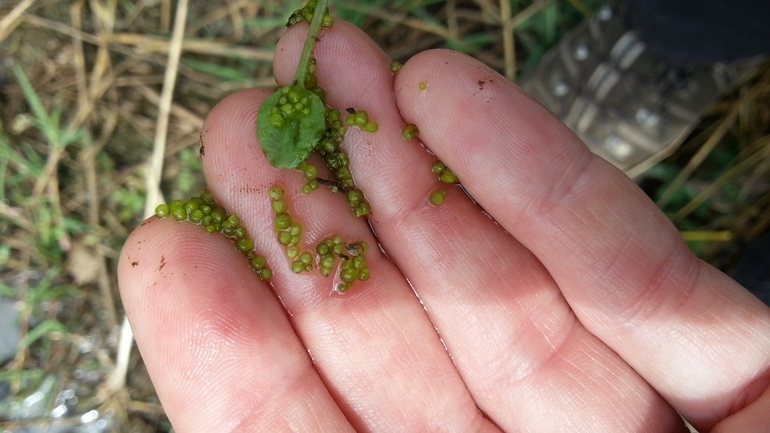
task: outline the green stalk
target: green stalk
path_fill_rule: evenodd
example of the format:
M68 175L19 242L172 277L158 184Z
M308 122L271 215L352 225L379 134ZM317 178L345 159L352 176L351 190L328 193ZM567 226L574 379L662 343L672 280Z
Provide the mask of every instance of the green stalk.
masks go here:
M293 84L296 85L304 85L306 75L315 44L317 42L326 8L327 8L328 0L318 0L314 11L310 26L300 59L300 60Z

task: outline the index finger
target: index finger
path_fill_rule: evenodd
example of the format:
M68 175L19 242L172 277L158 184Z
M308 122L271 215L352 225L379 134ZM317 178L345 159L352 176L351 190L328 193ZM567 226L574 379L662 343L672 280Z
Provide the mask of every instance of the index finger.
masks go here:
M686 417L700 427L708 427L757 398L770 379L770 310L724 274L697 259L688 249L675 228L633 182L609 164L590 153L568 129L531 98L492 70L468 57L450 51L433 51L419 54L401 69L394 84L397 103L405 119L420 126L420 139L456 172L471 195L505 228L536 255L552 275L582 323L618 353ZM457 103L444 103L449 93Z

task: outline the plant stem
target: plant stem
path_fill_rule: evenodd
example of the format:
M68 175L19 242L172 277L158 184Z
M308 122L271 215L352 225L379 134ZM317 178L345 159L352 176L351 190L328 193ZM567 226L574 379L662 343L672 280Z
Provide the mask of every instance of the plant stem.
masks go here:
M318 0L314 11L310 26L300 59L298 67L293 84L296 85L304 85L306 75L315 44L317 42L326 8L327 8L328 0Z

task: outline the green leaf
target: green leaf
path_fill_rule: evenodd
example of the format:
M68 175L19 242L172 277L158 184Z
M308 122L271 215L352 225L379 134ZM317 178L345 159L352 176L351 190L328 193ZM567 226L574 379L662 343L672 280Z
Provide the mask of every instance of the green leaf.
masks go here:
M322 101L318 96L301 86L295 86L291 89L300 92L303 98L308 98L310 113L306 115L293 114L286 117L285 125L279 128L275 127L270 120L274 108L280 109L283 93L279 91L270 96L262 105L259 110L257 120L257 137L269 162L276 168L296 168L302 161L306 160L314 147L326 131L325 108Z

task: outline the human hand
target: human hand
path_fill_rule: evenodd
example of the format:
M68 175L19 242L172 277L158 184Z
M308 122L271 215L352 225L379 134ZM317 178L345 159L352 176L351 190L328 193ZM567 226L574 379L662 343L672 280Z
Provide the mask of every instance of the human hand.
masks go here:
M346 137L354 177L372 204L371 225L378 237L376 242L364 220L352 217L344 200L323 188L305 197L298 193L303 181L297 172L276 170L266 161L254 134L256 112L270 92L255 89L230 96L215 107L202 129L203 167L208 187L225 207L239 215L275 272L270 284L260 281L227 238L206 234L200 227L152 218L134 231L123 249L119 266L120 292L147 368L176 431L612 431L631 432L686 431L676 411L701 429L719 431L759 431L767 427L770 410L770 310L737 284L690 253L673 225L627 177L588 151L568 129L503 77L468 57L448 51L431 51L415 56L393 78L386 55L357 28L338 20L316 46L319 82L327 89L329 105L365 109L380 127L373 135L351 128ZM381 244L391 259L370 248L367 263L373 277L342 295L332 291L331 279L315 273L294 275L275 237L267 189L276 182L285 186L293 214L304 223L306 237L316 240L334 234ZM439 186L430 168L434 158L415 142L404 142L399 135L405 122L419 125L421 140L456 173L483 210L457 188L450 188L443 206L431 207L426 197ZM276 77L282 85L292 79L306 30L293 26L280 41L274 63Z

